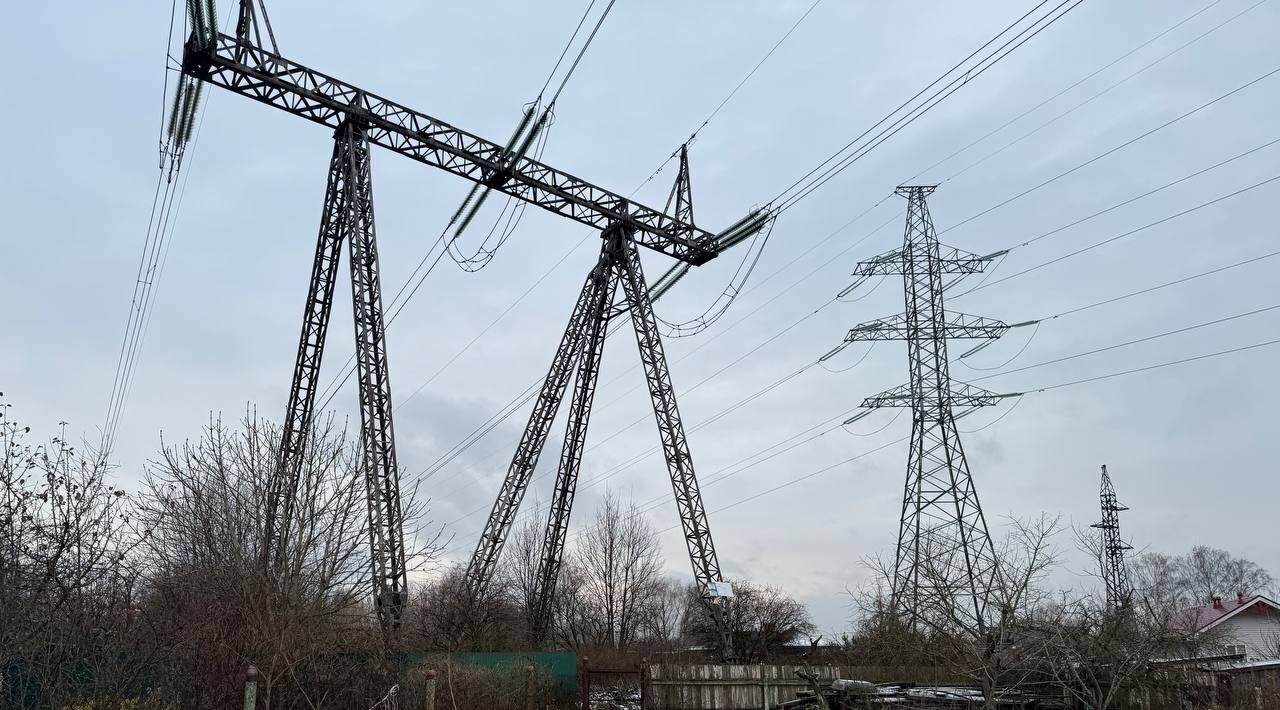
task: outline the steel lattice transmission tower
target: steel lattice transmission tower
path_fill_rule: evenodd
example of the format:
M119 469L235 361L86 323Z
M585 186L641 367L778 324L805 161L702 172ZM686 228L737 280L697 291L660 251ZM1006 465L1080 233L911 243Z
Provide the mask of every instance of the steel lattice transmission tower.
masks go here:
M552 610L607 329L611 320L629 310L695 580L718 632L722 656L731 655L731 643L718 590L724 588L722 576L653 310L651 289L647 288L631 229L619 225L603 230L600 254L583 287L467 569L468 590L474 602L485 597L504 546L571 378L575 379L561 455L542 543L530 626L535 644L544 641L551 621ZM693 209L686 150L681 150L679 172L667 206L681 223L693 225ZM746 219L717 235L716 243L725 244L764 225L763 213ZM619 282L624 293L620 302L614 303Z
M991 259L939 245L925 199L937 186L901 186L895 191L909 200L903 246L858 265L854 275L861 279L898 274L904 279L905 312L861 324L849 331L845 342L899 340L907 342L910 367L910 383L864 399L863 408L911 407L912 433L895 561L892 593L894 609L913 626L923 616L944 608L980 624L985 619L987 596L998 572L997 561L955 422L955 409L994 405L1000 396L983 389L950 380L947 346L949 338L999 338L1009 327L1000 321L962 314L946 314L943 296L951 276L983 272Z
M343 243L349 245L361 418L361 452L368 499L375 603L383 630L398 629L407 591L405 551L378 259L373 218L370 146L374 145L474 182L477 190L496 190L602 232L602 255L584 290L522 445L546 435L541 413L554 413L570 372L580 362L570 437L557 495L555 513L567 520L607 320L617 312L611 301L620 280L630 306L698 582L720 582L720 575L637 254L640 246L675 258L684 267L705 263L764 223L755 214L716 235L693 226L687 164L683 155L674 213L650 208L525 155L524 149L492 142L434 117L282 57L261 0L240 0L235 36L218 32L213 2L187 4L192 21L181 62L186 92L175 96L173 125L182 125L186 136L202 82L217 86L334 130L334 141L320 229L282 437L279 472L266 500L267 539L262 559L278 569L296 520L295 493L314 414L314 403ZM485 530L497 553L507 532L504 526L495 540L493 528ZM543 558L558 560L562 534ZM548 568L544 576L554 580L556 569Z
M1114 487L1106 466L1104 464L1101 468L1100 501L1102 520L1090 526L1101 530L1102 537L1101 560L1102 571L1105 587L1107 608L1111 611L1121 611L1128 608L1132 600L1132 589L1125 560L1126 552L1132 549L1121 537L1119 526L1119 512L1129 510L1118 502Z

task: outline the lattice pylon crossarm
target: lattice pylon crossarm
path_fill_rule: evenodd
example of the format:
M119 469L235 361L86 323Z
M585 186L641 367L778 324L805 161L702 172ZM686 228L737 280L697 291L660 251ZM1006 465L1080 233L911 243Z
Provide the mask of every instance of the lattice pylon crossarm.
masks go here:
M932 392L923 392L909 384L901 385L872 396L865 398L861 406L865 408L896 407L907 407L927 409L994 406L1003 396L994 392L963 383L953 383L952 387L939 398Z
M508 152L503 144L489 141L429 115L294 62L282 56L229 35L219 34L209 47L189 42L184 51L182 73L314 122L336 128L349 117L365 123L369 142L479 184L486 184L520 200L600 230L622 223L634 230L632 239L641 245L689 263L702 264L719 254L711 233L527 156L507 166ZM358 95L365 98L362 106L353 106ZM497 174L506 177L499 182L494 179Z
M970 274L981 273L990 265L992 257L978 254L950 247L939 245L936 259L939 272L943 274ZM877 257L858 263L851 275L862 277L904 275L911 273L912 259L904 249L894 249Z
M948 315L943 323L936 330L929 333L927 337L940 337L948 339L993 339L1001 337L1009 330L1009 326L1000 320L960 313ZM852 328L845 337L845 342L885 341L892 340L908 340L923 336L911 322L905 313L862 323Z

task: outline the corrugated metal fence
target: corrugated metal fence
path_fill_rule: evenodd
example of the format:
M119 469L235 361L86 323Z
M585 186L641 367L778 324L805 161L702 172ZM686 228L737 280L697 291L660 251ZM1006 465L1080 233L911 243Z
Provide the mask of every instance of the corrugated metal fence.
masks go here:
M653 664L648 666L644 681L646 710L764 710L796 697L798 691L808 688L807 682L795 675L801 665L719 665ZM952 680L936 669L912 668L909 677L901 675L906 669L883 667L851 666L813 666L812 670L824 683L836 678L883 681L946 682Z

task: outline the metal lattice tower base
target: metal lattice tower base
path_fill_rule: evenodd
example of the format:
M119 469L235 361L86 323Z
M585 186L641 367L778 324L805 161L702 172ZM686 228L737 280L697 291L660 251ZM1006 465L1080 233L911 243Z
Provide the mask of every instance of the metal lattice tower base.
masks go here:
M1125 561L1125 554L1133 548L1124 542L1120 534L1118 513L1129 509L1118 503L1117 496L1106 466L1102 465L1101 469L1100 502L1102 521L1091 526L1102 531L1101 564L1106 593L1106 603L1109 611L1116 612L1129 608L1132 598L1132 590Z
M979 623L985 619L987 600L998 571L995 554L955 422L955 409L993 405L999 397L992 392L950 380L947 341L954 338L997 338L1009 328L1003 322L963 314L947 315L944 306L945 276L978 273L988 265L987 258L939 245L925 199L937 186L902 186L896 192L909 200L903 247L857 265L856 277L900 275L904 278L905 313L860 324L848 333L846 341L903 340L908 344L910 383L865 399L863 407L911 407L912 433L893 577L893 607L913 626L920 621L943 624L948 616Z

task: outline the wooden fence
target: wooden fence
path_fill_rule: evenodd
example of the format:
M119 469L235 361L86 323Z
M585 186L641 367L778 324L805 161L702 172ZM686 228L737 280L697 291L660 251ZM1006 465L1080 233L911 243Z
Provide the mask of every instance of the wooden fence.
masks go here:
M644 676L646 710L768 710L785 701L795 699L797 692L808 688L808 684L794 673L802 667L797 665L716 665L652 664L647 666ZM909 681L919 683L947 683L956 681L938 669L912 668L907 678L902 668L855 666L812 666L812 670L824 684L835 678L858 679L874 681Z

